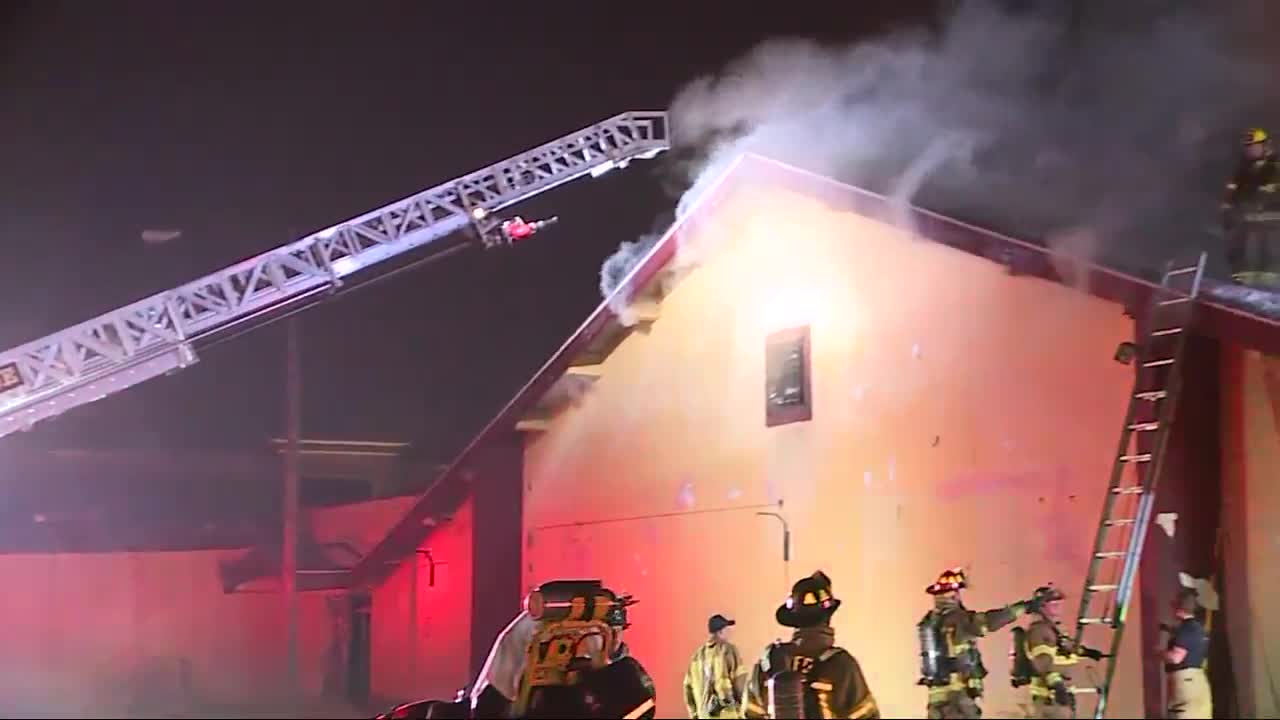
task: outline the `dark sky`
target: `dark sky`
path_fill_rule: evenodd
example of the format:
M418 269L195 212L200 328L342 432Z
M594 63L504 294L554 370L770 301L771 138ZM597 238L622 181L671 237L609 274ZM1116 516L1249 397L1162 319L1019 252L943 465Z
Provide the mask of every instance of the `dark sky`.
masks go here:
M538 10L549 3L58 2L41 0L0 9L0 159L0 234L8 252L0 274L0 342L9 347L186 281L624 111L664 108L680 86L773 35L845 38L930 6L931 2L848 2L845 17L823 13L820 5L789 18L739 10L740 3L693 3L698 13L660 16L651 4L581 4L584 12L557 17ZM556 230L508 253L459 256L368 288L303 314L304 434L311 437L413 440L426 452L445 459L495 412L598 303L597 276L602 259L623 241L637 238L674 201L662 191L657 163L642 163L598 181L581 180L518 208L525 216L559 214ZM277 324L209 349L197 367L122 393L0 442L61 445L257 446L282 427L283 328ZM184 236L166 245L144 246L142 229L183 228Z

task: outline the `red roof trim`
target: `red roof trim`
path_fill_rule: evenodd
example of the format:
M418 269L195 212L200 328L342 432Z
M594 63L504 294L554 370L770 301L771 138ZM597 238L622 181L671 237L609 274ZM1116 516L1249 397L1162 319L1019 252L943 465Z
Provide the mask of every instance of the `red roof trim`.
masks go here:
M631 299L677 256L680 235L688 229L690 221L714 209L736 184L750 178L767 180L870 217L892 222L895 208L888 198L793 166L756 155L743 155L734 160L713 182L698 200L664 235L615 290L469 444L386 535L352 570L352 587L379 581L385 571L421 542L430 530L421 522L439 507L466 497L465 466L485 443L511 430L521 415L528 410L610 324L618 319L610 307L622 298ZM1141 307L1156 285L1146 280L1091 263L1084 263L1036 244L1013 238L912 206L906 210L924 238L1000 262L999 256L1014 251L1018 272L1064 283L1053 263L1056 258L1073 264L1083 276L1090 294L1133 308ZM1199 331L1269 352L1280 353L1280 322L1213 302L1200 301Z

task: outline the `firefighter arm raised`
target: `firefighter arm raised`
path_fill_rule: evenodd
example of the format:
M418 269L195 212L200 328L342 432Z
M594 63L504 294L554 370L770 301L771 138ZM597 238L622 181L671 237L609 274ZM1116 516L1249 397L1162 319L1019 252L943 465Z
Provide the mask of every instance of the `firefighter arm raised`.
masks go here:
M954 633L954 642L969 642L980 638L991 632L1010 624L1023 614L1024 606L1020 603L1007 607L980 612L965 610L948 613L944 623L952 628Z
M1026 611L1025 603L1020 602L1001 608L993 609L978 613L971 613L973 618L972 623L977 631L976 637L980 637L988 633L996 631L1011 624L1020 618Z

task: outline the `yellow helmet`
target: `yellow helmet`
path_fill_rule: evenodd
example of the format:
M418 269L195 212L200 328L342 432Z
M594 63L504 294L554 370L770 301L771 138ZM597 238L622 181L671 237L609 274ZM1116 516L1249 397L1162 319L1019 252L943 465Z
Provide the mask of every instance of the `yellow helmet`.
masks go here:
M1269 135L1264 129L1255 127L1248 130L1244 135L1243 140L1243 144L1248 145L1267 142L1269 139Z

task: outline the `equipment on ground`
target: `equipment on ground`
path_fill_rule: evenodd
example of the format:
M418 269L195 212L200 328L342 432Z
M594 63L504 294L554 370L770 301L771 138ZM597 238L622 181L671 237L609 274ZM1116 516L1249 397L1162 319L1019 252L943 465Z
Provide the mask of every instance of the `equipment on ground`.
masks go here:
M650 159L669 148L666 112L637 111L623 113L478 171L450 181L244 261L180 287L174 288L0 354L0 436L31 427L34 423L195 363L197 346L298 311L328 297L349 281L387 272L390 259L408 260L410 252L427 246L433 251L415 262L438 258L469 246L499 248L524 240L555 222L556 218L527 222L517 216L503 221L496 212L587 174L595 177L636 159ZM470 229L471 239L447 244L442 240Z
M1196 265L1174 268L1172 263L1167 264L1160 286L1153 291L1137 348L1135 381L1121 433L1118 454L1115 460L1079 606L1074 647L1107 647L1104 679L1096 689L1097 701L1093 717L1104 718L1109 691L1114 677L1130 599L1136 579L1147 531L1153 516L1155 499L1170 431L1175 420L1182 379L1181 370L1189 328L1205 270L1206 254L1201 253ZM1085 633L1100 630L1110 635L1101 642L1085 643Z

